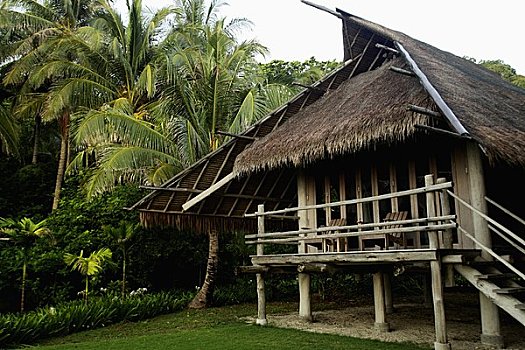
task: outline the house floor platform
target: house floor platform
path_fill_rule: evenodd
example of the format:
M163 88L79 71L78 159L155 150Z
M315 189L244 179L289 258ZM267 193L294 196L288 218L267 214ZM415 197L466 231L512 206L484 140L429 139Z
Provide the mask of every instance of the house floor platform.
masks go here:
M464 249L442 250L430 249L404 249L402 250L349 251L351 252L288 254L251 256L251 261L254 266L261 266L264 268L285 268L302 266L306 268L311 268L313 272L322 272L323 267L343 267L375 265L398 265L430 262L440 259L443 264L461 264L475 259L480 256L480 250Z

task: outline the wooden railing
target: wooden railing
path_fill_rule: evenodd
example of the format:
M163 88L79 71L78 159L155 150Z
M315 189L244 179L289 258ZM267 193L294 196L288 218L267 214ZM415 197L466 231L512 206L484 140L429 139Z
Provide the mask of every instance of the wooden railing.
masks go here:
M254 234L249 234L245 236L247 244L257 244L257 255L264 255L264 244L289 244L303 246L302 252L308 252L303 248L307 244L321 240L327 240L344 239L350 237L361 237L383 235L399 234L403 235L408 233L423 232L428 233L429 248L433 249L442 248L452 248L452 233L456 226L456 216L450 213L446 191L452 187L452 183L439 178L435 185L432 175L426 175L425 180L425 186L413 189L364 198L347 200L329 203L303 206L270 211L264 211L264 205L259 205L256 213L245 215L258 218L258 232ZM323 209L334 207L344 208L351 205L358 205L364 203L376 202L387 199L414 195L426 194L427 217L385 222L360 223L348 225L319 227L315 228L302 228L295 230L280 232L265 232L264 217L275 217L290 213L297 213L298 218L309 210ZM440 206L440 215L436 214L436 204ZM441 239L437 234L441 232Z

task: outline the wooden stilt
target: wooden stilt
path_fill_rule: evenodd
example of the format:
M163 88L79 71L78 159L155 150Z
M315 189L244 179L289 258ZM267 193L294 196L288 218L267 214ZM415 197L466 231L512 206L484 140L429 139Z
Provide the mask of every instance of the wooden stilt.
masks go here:
M312 321L311 303L310 282L310 274L304 273L298 273L299 295L300 299L299 304L299 316L304 319L308 321Z
M392 314L394 311L391 282L392 278L392 274L393 273L389 272L383 274L384 278L385 303L385 305L387 314Z
M386 315L385 298L384 281L383 272L377 272L373 274L374 305L375 309L375 319L374 328L382 332L388 332L390 329L388 321L387 323Z
M265 286L264 275L259 272L256 276L257 287L258 305L258 314L256 324L264 326L267 325L266 308ZM264 216L260 215L258 217L258 234L264 234L265 231ZM263 244L257 244L257 255L260 256L264 255L264 248ZM264 205L258 205L258 214L264 213Z
M257 317L256 324L264 326L267 325L266 308L265 287L265 283L264 279L263 274L258 273L256 276L257 285L258 307L258 313Z
M487 213L487 204L485 198L485 188L483 166L480 151L478 145L473 142L469 142L466 147L467 151L468 173L469 177L471 205L483 213ZM503 347L504 343L501 331L499 312L498 307L487 298L484 294L480 292L480 306L482 330L481 341L484 344L496 347ZM473 223L474 235L478 241L488 248L492 247L491 235L486 221L479 215L473 213L472 219ZM482 250L482 257L486 260L493 260L492 256L486 252Z
M448 341L445 314L442 279L441 274L441 260L430 261L431 278L434 312L435 331L436 335L436 341L434 344L436 350L442 350L451 349L450 343ZM427 212L427 217L431 217L436 214L434 193L429 192L426 196ZM439 241L437 232L429 232L429 244L431 249L439 249ZM433 175L425 175L425 186L430 186L434 184Z

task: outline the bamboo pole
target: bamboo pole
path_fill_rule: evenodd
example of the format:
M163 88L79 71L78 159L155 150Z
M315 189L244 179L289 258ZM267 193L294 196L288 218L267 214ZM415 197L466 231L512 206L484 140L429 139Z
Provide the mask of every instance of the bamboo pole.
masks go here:
M378 201L395 197L399 197L411 195L416 195L422 193L437 191L446 188L452 188L452 182L445 182L447 183L423 187L402 191L395 193L391 193L358 199L334 202L326 204L309 205L305 206L295 207L272 211L265 212L263 215L267 216L270 215L282 214L290 212L294 212L302 210L317 209L322 209L328 207L332 207L346 205L350 205ZM254 213L252 214L246 214L245 217L256 217L259 213Z
M322 238L325 239L329 239L349 237L358 237L382 234L405 233L430 231L434 233L436 229L449 229L457 227L455 223L450 224L444 224L423 226L407 227L378 230L361 231L346 233L324 234ZM303 242L314 241L319 240L319 237L313 236L304 236L310 230L305 230L303 231L299 231L298 235L289 235L283 238L265 239L261 241L267 243ZM256 244L260 241L257 240L246 240L245 244ZM335 231L343 230L345 226L328 228ZM326 232L325 228L320 228L318 232ZM435 247L430 249L436 249Z
M449 197L446 190L442 190L439 194L441 210L441 215L449 215L451 210L450 209ZM453 265L447 265L445 268L445 283L444 281L446 287L451 287L455 286L454 275L454 269ZM451 229L443 231L443 248L448 249L453 249L453 233ZM436 183L442 183L446 182L446 178L438 178Z
M263 326L267 325L266 308L265 283L263 273L257 273L256 276L257 287L258 303L258 314L256 324ZM264 234L265 228L264 216L260 215L258 218L258 234ZM264 246L261 242L261 238L258 238L257 251L257 256L264 256ZM264 213L264 204L260 204L262 205L258 205L258 213Z
M430 261L431 278L434 312L435 331L436 335L436 341L434 344L436 350L452 349L448 341L445 314L442 279L441 276L441 260ZM427 217L435 216L434 195L433 193L427 193L426 199L427 209ZM430 248L439 249L439 242L437 232L435 231L429 233L429 240ZM434 184L433 175L425 175L425 185L430 186Z

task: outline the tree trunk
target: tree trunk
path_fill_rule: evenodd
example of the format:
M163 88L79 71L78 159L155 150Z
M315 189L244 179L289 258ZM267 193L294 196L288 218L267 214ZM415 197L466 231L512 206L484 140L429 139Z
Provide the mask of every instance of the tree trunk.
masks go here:
M40 139L41 127L42 120L40 115L35 116L34 137L34 142L33 146L32 163L33 165L37 164L38 160L38 155Z
M22 271L22 278L21 291L20 308L20 312L24 312L25 302L25 288L26 280L27 268L27 264L24 260Z
M123 252L123 258L122 277L122 294L121 296L123 301L125 299L126 295L126 250L124 247Z
M211 229L209 233L209 252L207 264L207 268L205 277L204 282L201 288L197 294L187 307L197 309L208 307L211 301L215 285L215 281L218 265L219 239L217 230Z
M59 161L55 187L54 197L53 201L52 210L54 210L58 208L63 180L66 167L66 163L68 150L69 140L69 128L70 116L68 111L65 111L60 121L59 122L61 130L61 144Z

